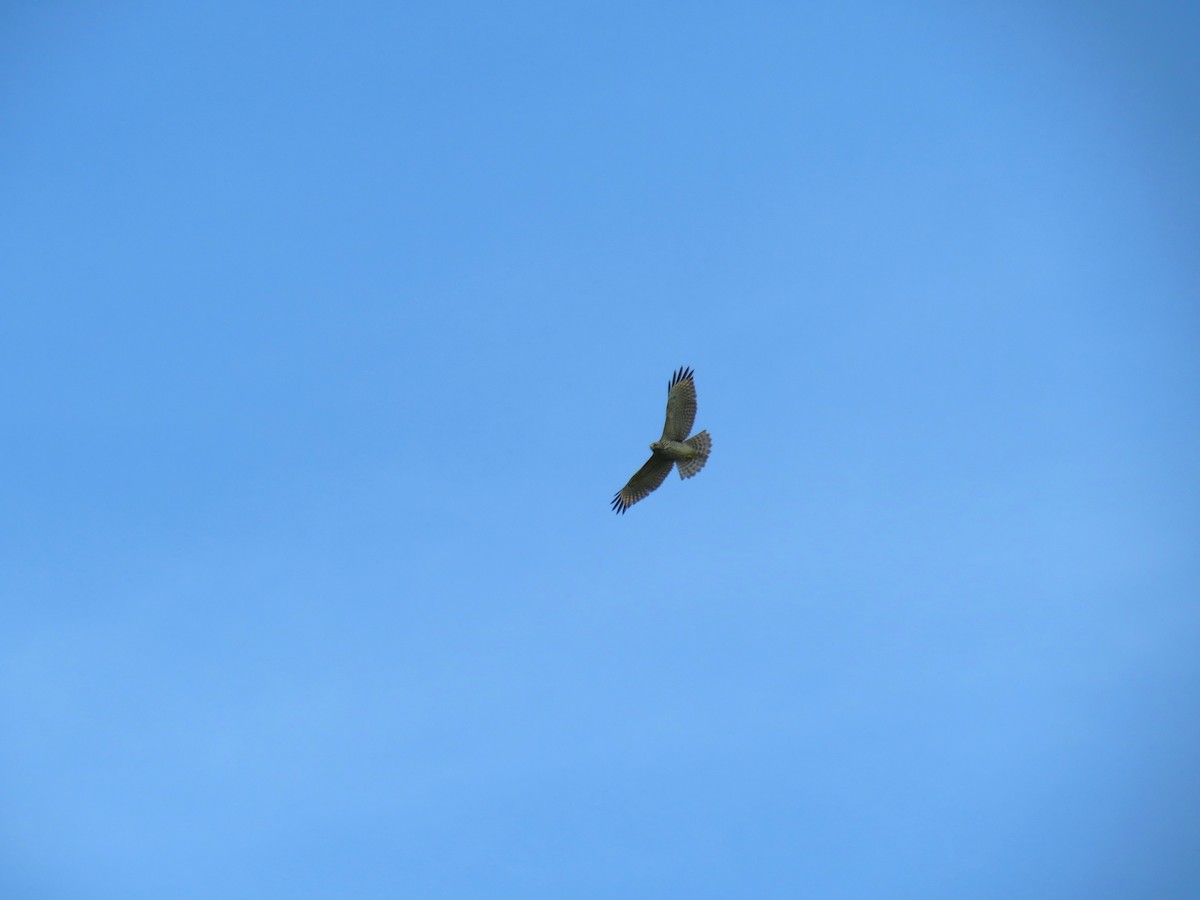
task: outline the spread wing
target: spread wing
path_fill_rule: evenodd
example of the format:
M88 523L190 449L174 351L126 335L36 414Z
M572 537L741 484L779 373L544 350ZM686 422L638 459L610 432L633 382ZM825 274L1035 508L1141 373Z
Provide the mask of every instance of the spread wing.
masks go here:
M655 453L613 498L612 506L615 511L623 514L628 508L651 493L663 483L673 466L673 461L665 456Z
M669 384L666 419L662 436L662 440L684 441L688 436L694 424L697 410L697 398L692 369L680 367L674 374Z

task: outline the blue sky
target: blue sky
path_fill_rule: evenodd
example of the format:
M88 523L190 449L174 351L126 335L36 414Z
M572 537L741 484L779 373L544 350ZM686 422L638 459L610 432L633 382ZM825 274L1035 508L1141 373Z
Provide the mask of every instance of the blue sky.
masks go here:
M1200 261L1200 14L1182 4L451 4L22 4L0 17L0 346L5 388L0 533L0 890L12 898L509 897L1195 897L1200 890ZM615 518L608 505L660 433L668 376L680 364L696 368L700 427L715 438L709 466Z

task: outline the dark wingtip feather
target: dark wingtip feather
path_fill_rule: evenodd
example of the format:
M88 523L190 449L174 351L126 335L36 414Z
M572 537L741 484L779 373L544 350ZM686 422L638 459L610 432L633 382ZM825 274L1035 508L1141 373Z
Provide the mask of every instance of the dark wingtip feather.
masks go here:
M689 367L680 366L674 373L669 383L668 390L672 389L677 384L685 380L689 380L693 379L694 371Z

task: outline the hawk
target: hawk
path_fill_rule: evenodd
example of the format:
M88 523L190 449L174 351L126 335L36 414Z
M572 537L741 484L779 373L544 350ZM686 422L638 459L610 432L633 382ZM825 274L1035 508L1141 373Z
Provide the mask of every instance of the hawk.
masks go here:
M611 503L614 511L623 514L631 506L650 494L660 486L677 462L681 479L691 478L705 466L713 441L706 430L687 438L694 423L697 409L696 391L692 369L680 367L673 375L669 383L665 425L660 439L650 444L653 455L614 497Z

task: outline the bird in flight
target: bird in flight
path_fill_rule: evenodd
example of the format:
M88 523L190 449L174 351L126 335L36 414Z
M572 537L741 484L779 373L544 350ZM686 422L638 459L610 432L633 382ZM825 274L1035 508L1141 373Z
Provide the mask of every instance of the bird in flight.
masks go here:
M661 485L677 462L681 479L691 478L703 468L711 451L712 439L706 430L688 438L696 417L697 403L696 391L692 369L680 367L673 375L669 383L665 425L660 439L650 444L652 456L614 497L612 503L613 510L622 514L631 506L647 496Z

